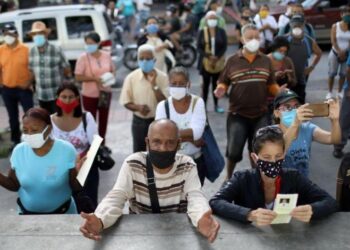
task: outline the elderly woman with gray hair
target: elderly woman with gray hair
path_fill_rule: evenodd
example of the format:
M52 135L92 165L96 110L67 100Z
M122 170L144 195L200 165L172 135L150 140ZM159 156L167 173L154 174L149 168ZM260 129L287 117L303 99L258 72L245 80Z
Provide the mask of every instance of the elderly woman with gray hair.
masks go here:
M156 110L156 120L164 118L168 118L176 123L179 129L179 133L181 140L181 144L179 148L178 153L190 156L196 162L199 177L202 187L203 185L206 174L206 170L203 157L200 149L204 142L202 137L206 123L206 113L203 99L195 95L190 93L190 87L191 85L188 71L183 67L174 67L169 73L170 89L169 87L170 98L159 103Z
M156 108L158 103L166 98L168 94L168 78L166 74L155 68L155 49L153 45L145 44L138 47L138 62L139 68L128 74L124 81L120 97L120 104L124 106L128 109L133 112L132 126L133 148L133 152L145 151L146 149L145 138L147 135L149 125L154 120Z

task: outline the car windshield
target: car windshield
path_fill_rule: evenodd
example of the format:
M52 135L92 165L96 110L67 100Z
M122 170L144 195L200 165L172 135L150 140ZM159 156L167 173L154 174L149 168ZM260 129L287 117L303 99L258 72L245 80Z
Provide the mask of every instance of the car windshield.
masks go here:
M318 1L319 0L307 0L303 2L302 1L302 6L306 9L310 8L315 5Z

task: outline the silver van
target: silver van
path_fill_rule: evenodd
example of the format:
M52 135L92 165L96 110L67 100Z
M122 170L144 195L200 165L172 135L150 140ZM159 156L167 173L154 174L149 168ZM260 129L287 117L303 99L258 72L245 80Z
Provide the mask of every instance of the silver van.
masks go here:
M113 45L113 26L105 11L105 6L100 4L98 5L70 5L43 7L19 10L5 13L0 15L0 31L5 24L10 23L15 24L18 30L20 39L30 47L32 47L33 43L28 33L31 29L32 23L36 21L41 21L45 23L47 27L51 29L48 40L53 44L58 45L62 48L67 58L71 63L75 63L77 59L84 51L84 36L91 31L96 31L101 37L101 46L103 50L111 51L113 61L117 66L120 65L122 58L116 50L116 46Z

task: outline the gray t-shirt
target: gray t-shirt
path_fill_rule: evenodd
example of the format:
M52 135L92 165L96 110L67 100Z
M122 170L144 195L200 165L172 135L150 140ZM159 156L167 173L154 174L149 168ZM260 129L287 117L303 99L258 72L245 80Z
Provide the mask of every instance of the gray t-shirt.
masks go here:
M308 60L310 57L312 53L312 40L309 36L306 36L302 39L296 39L289 37L287 38L290 42L290 47L288 53L288 57L290 57L293 62L295 68L295 72L297 80L297 85L304 85L306 84L304 71L307 66L308 66Z

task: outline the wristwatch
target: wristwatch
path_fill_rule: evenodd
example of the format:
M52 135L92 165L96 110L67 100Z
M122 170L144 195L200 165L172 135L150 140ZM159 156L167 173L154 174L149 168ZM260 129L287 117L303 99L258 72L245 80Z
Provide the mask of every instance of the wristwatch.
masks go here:
M155 85L154 87L153 85L153 90L155 91L159 90L159 86Z

